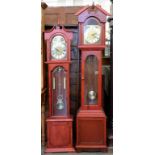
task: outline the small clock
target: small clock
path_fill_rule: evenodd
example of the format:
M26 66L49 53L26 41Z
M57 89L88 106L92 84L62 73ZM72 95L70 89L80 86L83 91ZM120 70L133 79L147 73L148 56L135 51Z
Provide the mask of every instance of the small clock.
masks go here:
M84 28L84 44L94 44L99 43L101 35L101 26L99 25L85 25Z
M51 55L52 59L58 59L56 60L66 59L67 55L67 45L65 39L60 35L55 36L52 40L51 47Z

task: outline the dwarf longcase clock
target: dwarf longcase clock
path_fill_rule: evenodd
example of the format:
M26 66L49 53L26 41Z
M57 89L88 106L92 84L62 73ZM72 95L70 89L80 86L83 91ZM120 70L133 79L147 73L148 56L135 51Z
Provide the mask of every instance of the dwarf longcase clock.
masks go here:
M107 148L106 141L106 117L102 106L103 102L102 91L102 54L105 47L105 30L106 16L111 15L104 10L98 5L94 5L90 6L86 6L75 14L78 16L79 28L79 46L78 46L81 51L81 106L77 114L76 123L76 149L79 150L103 150Z
M72 33L71 32L67 32L63 26L58 25L51 30L46 32L45 34L45 38L47 50L47 60L46 62L48 66L48 82L49 94L48 92L49 100L49 112L47 120L46 119L47 125L47 145L45 151L46 152L74 152L74 150L72 146L72 123L73 119L70 115L70 103L69 96L70 92L69 85L70 61L70 45L72 37Z

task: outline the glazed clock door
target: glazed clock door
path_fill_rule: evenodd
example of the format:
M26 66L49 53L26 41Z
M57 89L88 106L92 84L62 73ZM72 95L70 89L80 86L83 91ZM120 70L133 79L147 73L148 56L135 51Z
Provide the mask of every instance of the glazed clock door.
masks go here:
M84 97L85 95L85 102L84 100L85 105L96 105L98 101L98 61L96 56L94 55L88 55L85 60L84 76L85 78L84 90L85 94Z
M67 90L66 86L67 86L66 76L66 72L63 67L59 66L55 68L52 73L52 80L51 78L52 82L52 106L53 112L52 110L53 116L66 116L67 114L67 98L66 93L67 95Z

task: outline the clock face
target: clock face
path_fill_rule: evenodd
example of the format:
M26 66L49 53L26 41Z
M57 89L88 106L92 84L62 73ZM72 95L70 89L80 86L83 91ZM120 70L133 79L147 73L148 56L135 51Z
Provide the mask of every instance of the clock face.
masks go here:
M58 35L54 37L52 41L51 50L51 55L53 59L65 59L67 55L67 48L66 44L67 46L65 39L60 35Z
M84 28L84 44L94 44L99 42L100 41L101 33L101 26L99 25L85 25Z

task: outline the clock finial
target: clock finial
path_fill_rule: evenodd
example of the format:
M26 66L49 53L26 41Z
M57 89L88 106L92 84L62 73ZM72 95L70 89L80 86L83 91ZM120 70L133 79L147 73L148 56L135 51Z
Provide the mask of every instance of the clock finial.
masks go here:
M58 16L57 26L58 25L60 25L60 17Z
M93 10L95 8L95 4L93 0L92 7Z
M60 17L58 15L57 22L56 28L60 28Z

